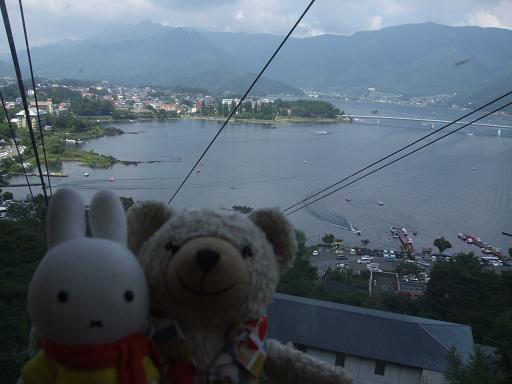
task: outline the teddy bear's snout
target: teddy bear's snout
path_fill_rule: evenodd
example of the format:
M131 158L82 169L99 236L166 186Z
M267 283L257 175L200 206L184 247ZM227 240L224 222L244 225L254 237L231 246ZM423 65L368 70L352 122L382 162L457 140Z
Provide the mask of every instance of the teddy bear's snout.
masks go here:
M167 292L189 309L203 311L208 310L220 311L234 308L247 300L251 283L251 280L247 263L239 247L228 241L218 237L211 236L193 238L182 244L179 250L173 254L166 271Z
M205 273L209 271L216 265L220 258L220 254L214 250L208 249L201 249L196 252L197 263L201 271Z

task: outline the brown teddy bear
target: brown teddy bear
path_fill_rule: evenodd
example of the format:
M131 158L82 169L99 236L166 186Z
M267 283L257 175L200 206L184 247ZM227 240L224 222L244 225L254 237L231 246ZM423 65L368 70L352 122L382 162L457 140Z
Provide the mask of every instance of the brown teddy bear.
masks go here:
M266 340L267 322L266 311L281 275L292 265L296 250L295 231L278 210L267 209L257 210L248 215L235 212L206 210L174 210L159 202L145 202L133 207L128 214L128 234L129 248L138 256L146 275L150 289L150 310L153 324L152 341L160 362L163 382L177 384L228 383L248 383L265 382L302 384L323 383L344 384L352 382L343 369L319 361L275 340Z

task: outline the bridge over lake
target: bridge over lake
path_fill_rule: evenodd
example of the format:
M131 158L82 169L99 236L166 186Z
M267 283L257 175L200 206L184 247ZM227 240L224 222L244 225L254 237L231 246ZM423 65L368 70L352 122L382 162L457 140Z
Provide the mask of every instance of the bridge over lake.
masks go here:
M384 116L376 115L351 115L343 115L343 117L348 118L368 119L381 120L390 120L413 121L431 123L438 123L445 124L453 122L449 120L431 119L418 118L404 117ZM512 125L492 124L475 122L470 125L477 126L494 128L503 129L512 129ZM454 124L459 124L461 125L471 123L468 121L459 121Z

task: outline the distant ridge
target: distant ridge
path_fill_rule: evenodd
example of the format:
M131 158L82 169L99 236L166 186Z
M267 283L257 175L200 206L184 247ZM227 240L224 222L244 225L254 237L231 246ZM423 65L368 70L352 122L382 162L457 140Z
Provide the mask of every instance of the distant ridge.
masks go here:
M430 23L423 23L389 27L377 31L357 32L350 36L324 35L308 38L291 38L265 74L265 78L257 90L258 94L277 93L301 94L298 88L340 91L360 91L372 86L382 91L403 94L407 96L421 96L456 92L462 99L493 83L512 76L512 52L509 48L512 37L512 30L475 27L454 27ZM214 90L241 91L249 85L252 77L261 67L282 38L274 35L201 31L196 29L167 27L147 20L134 26L115 25L91 38L79 42L68 41L35 48L32 52L37 74L44 77L106 80L129 85L195 86ZM5 66L0 63L0 74L5 71Z

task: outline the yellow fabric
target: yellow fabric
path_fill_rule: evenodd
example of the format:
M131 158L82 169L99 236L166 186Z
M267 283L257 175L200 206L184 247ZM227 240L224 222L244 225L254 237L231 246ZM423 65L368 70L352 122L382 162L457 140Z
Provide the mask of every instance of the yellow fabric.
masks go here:
M21 372L21 376L23 384L112 384L118 384L116 370L114 367L89 371L74 371L67 368L55 361L47 357L44 351L40 351L35 357L25 364ZM148 384L156 384L160 383L158 371L147 356L143 358L143 364Z

